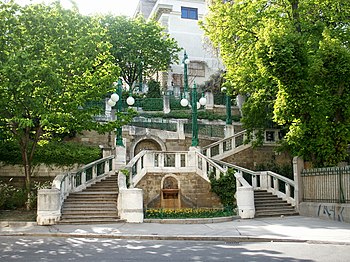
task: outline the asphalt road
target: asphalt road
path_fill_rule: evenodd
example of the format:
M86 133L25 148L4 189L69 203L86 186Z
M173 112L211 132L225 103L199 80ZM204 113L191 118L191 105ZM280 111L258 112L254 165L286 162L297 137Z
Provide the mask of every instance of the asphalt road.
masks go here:
M240 243L177 241L145 241L106 239L78 238L50 238L28 237L0 237L0 262L15 261L66 261L102 262L107 261L150 261L154 262L163 261L266 261L282 261L286 262L303 261L307 262L316 261L329 261L333 262L340 261L350 261L350 245L296 243L277 243L273 242L263 243Z

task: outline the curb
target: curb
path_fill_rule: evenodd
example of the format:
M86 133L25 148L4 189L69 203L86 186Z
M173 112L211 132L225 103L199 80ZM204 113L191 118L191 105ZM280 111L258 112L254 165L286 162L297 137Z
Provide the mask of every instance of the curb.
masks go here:
M129 234L131 235L123 234L124 235L112 234L108 235L104 234L96 234L58 233L3 233L5 234L0 233L0 236L7 237L44 237L67 238L91 238L106 239L129 240L151 240L155 241L159 240L184 241L195 241L216 242L239 243L267 242L286 243L295 243L318 244L343 245L350 246L349 242L326 241L318 240L308 240L285 238L260 237L240 236L213 236L187 235L137 235Z
M36 226L37 224L37 222L29 221L0 221L0 226L1 228L10 227L25 227Z
M151 223L170 224L204 224L217 223L228 222L241 218L238 216L230 216L228 217L206 218L199 218L179 219L144 219L143 223Z

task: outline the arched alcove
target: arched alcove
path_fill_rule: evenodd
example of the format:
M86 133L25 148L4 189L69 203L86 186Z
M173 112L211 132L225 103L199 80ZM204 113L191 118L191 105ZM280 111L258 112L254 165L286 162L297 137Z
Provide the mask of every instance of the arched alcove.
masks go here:
M168 208L172 209L181 208L180 187L179 181L175 175L167 175L162 179L161 186L161 207L164 208Z
M131 145L130 150L130 159L131 159L136 155L143 150L153 150L166 151L166 147L164 142L158 137L150 135L146 135L146 136L139 137L136 139L134 141Z

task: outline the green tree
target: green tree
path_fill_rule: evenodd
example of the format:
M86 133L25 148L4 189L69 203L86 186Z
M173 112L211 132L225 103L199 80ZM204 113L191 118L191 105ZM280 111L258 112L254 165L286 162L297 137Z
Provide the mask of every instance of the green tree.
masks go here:
M118 69L113 63L109 50L111 46L105 39L104 31L99 22L94 18L81 15L75 11L63 9L58 2L48 6L41 4L22 7L11 1L7 3L0 3L0 68L0 125L2 138L15 140L19 145L25 173L26 189L29 195L31 184L32 162L37 146L50 140L53 134L62 133L71 131L92 130L104 131L110 130L125 123L129 119L126 115L120 117L118 122L101 125L95 121L93 116L99 114L101 110L100 102L108 92L113 90L111 83L115 80L119 73Z
M247 100L243 108L243 122L248 131L264 130L266 127L277 126L285 130L284 146L294 155L298 155L313 162L316 166L333 165L345 159L350 138L350 109L349 105L350 93L350 30L350 2L339 0L261 0L240 2L212 0L209 14L202 24L204 29L216 47L219 47L227 72L226 77L230 83L230 93L247 94Z
M102 23L107 29L109 40L112 44L112 53L115 58L115 63L121 67L121 75L128 85L133 88L134 83L139 79L141 72L143 76L152 76L159 71L167 70L171 63L177 61L178 57L179 48L176 41L168 35L160 25L156 21L152 20L147 21L141 16L134 18L129 18L122 16L107 16L102 18Z
M150 80L148 83L148 91L146 95L147 98L161 98L160 82L154 80Z

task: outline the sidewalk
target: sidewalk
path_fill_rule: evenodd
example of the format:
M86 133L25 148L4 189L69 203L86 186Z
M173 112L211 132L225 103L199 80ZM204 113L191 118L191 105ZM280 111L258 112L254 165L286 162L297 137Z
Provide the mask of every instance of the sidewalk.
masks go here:
M244 220L236 218L228 222L197 224L170 224L165 221L161 223L153 223L131 224L127 223L107 224L83 225L66 225L38 226L33 222L0 222L0 236L27 236L50 237L78 237L101 238L130 239L173 240L219 241L232 242L264 242L268 241L281 242L301 242L322 243L341 244L350 245L350 224L307 217L299 216L291 217L266 218L246 219Z

